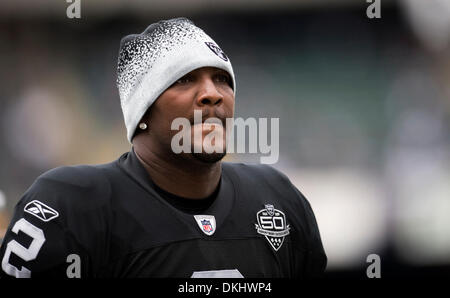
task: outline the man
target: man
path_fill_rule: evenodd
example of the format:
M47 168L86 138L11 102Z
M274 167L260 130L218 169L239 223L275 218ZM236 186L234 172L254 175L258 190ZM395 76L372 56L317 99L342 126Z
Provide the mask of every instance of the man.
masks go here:
M284 175L268 166L221 163L226 151L226 142L215 140L222 150L208 151L201 141L210 131L220 130L226 140L225 119L234 117L235 80L230 60L211 38L186 18L178 18L152 24L141 34L126 36L121 42L118 65L118 85L128 138L133 146L131 151L122 155L118 160L105 165L60 167L41 175L24 195L17 206L0 251L2 263L1 277L281 277L302 278L318 276L325 270L326 258L313 212L308 202ZM175 153L171 145L177 131L172 129L172 122L178 118L186 118L191 125L192 152ZM195 123L195 111L201 112L201 123ZM212 124L205 123L211 119L220 119ZM200 143L195 135L200 133Z

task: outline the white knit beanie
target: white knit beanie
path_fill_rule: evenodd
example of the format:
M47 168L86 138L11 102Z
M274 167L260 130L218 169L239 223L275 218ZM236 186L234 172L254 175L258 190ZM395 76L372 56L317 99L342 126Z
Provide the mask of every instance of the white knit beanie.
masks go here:
M234 73L229 59L216 43L201 29L195 26L193 22L185 18L177 18L175 19L165 20L152 24L141 34L128 35L122 39L118 58L117 81L125 124L127 129L127 137L130 143L139 122L148 109L159 96L170 86L180 78L197 68L206 67L216 67L226 71L231 75L233 91L236 91Z

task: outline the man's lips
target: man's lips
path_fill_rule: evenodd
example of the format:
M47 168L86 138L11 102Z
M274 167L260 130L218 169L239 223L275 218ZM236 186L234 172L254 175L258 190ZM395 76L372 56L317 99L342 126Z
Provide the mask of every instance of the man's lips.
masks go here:
M207 131L212 131L218 129L223 129L223 127L222 123L214 122L216 123L207 123L201 122L203 123L198 123L193 125L192 128L195 130L200 130L204 132Z
M226 111L221 108L218 108L214 109L195 109L193 113L189 118L190 122L191 125L195 125L199 123L213 123L223 126L221 127L226 127L226 123L229 115Z
M217 128L221 128L224 127L220 124L216 123L200 123L202 124L197 124L193 126L201 125L202 126L202 130L212 131L213 130Z
M225 119L213 118L206 118L201 120L203 121L199 123L195 123L192 119L191 124L192 125L196 125L203 124L204 127L208 127L212 126L213 127L218 125L223 126L225 126L226 122L226 120Z

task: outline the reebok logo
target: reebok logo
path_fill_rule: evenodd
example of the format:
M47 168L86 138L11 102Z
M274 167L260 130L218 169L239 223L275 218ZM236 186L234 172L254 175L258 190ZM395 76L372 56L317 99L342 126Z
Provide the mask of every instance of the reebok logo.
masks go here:
M37 217L42 220L42 221L47 222L59 216L58 212L52 208L37 200L34 200L30 202L25 206L24 211Z

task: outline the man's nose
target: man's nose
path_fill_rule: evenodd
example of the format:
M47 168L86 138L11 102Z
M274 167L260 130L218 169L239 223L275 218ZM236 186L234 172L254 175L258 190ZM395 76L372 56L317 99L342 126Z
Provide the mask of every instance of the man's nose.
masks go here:
M198 95L196 101L198 106L212 105L216 105L220 104L223 100L223 95L221 94L212 80L208 78L209 79L202 79L199 83L199 90Z

